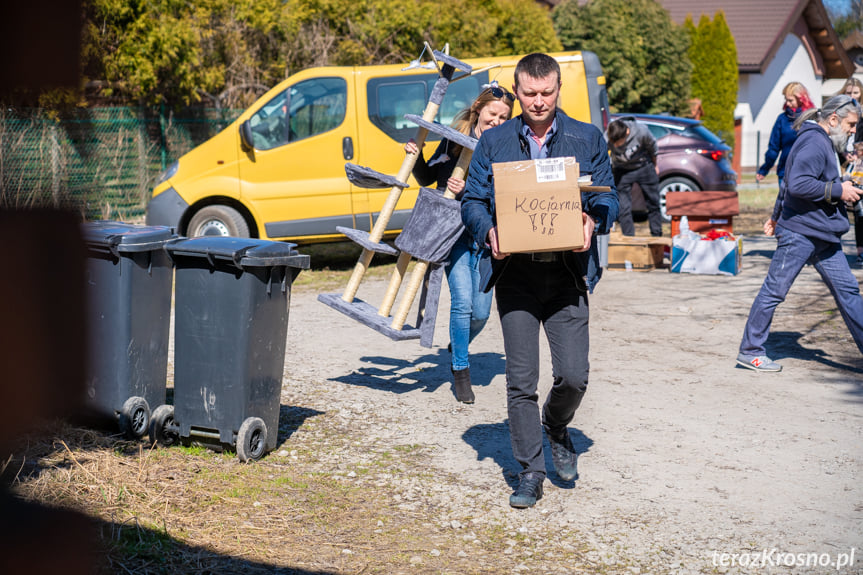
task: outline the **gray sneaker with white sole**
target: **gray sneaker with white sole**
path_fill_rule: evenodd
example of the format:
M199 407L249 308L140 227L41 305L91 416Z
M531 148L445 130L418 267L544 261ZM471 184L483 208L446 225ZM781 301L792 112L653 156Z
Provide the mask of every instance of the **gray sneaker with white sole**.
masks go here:
M764 372L778 372L782 370L782 366L779 364L771 360L768 356L764 355L757 356L744 354L740 353L737 357L737 364L741 366L755 371Z

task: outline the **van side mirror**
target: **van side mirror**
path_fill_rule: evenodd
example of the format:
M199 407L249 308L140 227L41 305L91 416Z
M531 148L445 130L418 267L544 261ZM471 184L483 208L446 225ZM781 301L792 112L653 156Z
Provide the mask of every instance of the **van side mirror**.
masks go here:
M245 120L239 127L239 132L242 143L244 148L249 149L254 149L252 134L252 131L250 125L249 120Z

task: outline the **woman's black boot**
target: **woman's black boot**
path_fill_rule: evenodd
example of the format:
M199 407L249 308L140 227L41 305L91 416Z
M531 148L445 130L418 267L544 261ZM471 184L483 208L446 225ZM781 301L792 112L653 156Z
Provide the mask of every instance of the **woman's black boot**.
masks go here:
M469 367L461 370L453 370L454 378L454 387L456 399L460 402L471 404L475 402L475 396L472 390L471 383L470 372Z

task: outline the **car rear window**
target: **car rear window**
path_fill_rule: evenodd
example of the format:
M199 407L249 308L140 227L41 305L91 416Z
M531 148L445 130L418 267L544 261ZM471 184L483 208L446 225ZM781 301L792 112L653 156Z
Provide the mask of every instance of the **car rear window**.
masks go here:
M655 124L646 124L649 130L656 140L658 140L668 134L671 131L667 127Z
M701 139L716 145L724 143L720 138L704 126L700 124L699 125L691 126L685 129L682 133L684 135Z

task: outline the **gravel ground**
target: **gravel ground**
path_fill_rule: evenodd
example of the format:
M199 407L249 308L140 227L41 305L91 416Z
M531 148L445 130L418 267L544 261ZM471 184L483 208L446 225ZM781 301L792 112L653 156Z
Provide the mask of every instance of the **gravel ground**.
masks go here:
M735 356L748 311L764 277L776 241L765 237L745 236L742 274L733 277L671 274L666 270L606 273L592 298L591 387L570 429L579 456L579 477L564 483L554 474L549 454L545 496L533 509L513 510L507 504L520 467L511 455L506 415L503 344L497 312L472 346L471 369L477 400L471 407L454 401L446 347L448 296L444 287L433 349L422 348L416 340L396 343L319 302L316 290L296 285L292 297L282 406L339 416L355 445L332 454L338 467L348 471L370 448L410 446L428 447L425 462L428 480L419 485L392 478L392 495L406 512L431 505L439 513L428 521L447 522L470 538L471 524L500 525L505 532L542 540L549 572L598 572L602 569L554 564L555 552L585 547L590 564L619 573L863 573L863 358L852 341L826 287L813 269L805 269L776 315L768 348L785 369L779 374L762 374L735 367ZM357 297L377 307L386 286L380 279L364 280ZM291 444L316 430L301 425L270 457L291 458ZM551 379L547 348L543 347L540 394L547 392ZM525 571L517 552L500 558L512 572ZM836 563L849 560L853 551L854 564L836 569ZM846 239L846 254L853 253L853 241Z

